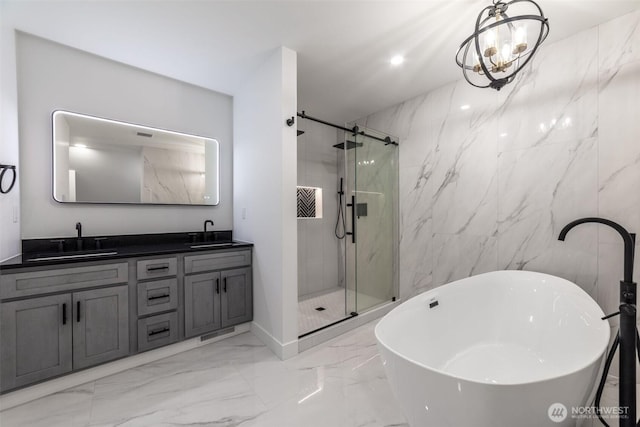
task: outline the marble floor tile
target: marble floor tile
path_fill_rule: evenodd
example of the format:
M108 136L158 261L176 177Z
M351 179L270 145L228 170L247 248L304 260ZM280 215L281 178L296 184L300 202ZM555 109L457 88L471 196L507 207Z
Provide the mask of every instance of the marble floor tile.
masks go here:
M280 361L251 333L243 334L113 375L0 412L1 427L32 426L36 427L177 426L266 427L409 427L391 391L377 350L374 332L376 320L285 361ZM602 402L604 406L616 405L616 381L613 377L608 383ZM583 426L596 426L591 420L584 420Z
M91 382L56 393L50 395L24 405L0 412L0 426L5 427L21 426L40 427L80 427L89 425L95 383Z
M0 412L0 426L5 427L32 426L36 427L133 426L208 426L313 427L408 426L391 392L376 347L374 333L374 321L284 362L280 360L251 333L246 333L113 375Z

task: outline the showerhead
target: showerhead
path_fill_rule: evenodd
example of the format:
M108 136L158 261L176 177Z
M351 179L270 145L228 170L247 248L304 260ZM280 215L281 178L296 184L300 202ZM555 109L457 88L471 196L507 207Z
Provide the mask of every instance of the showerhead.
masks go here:
M332 146L339 149L345 149L345 145L346 143L346 148L347 150L352 149L358 147L362 147L363 143L356 142L347 140L345 143L340 143Z

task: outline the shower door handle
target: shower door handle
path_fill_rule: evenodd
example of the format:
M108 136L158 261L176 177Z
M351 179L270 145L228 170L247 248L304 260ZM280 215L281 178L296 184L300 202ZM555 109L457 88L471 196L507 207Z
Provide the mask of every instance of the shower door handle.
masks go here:
M352 243L356 244L356 225L355 220L356 222L355 213L356 206L355 201L355 197L353 194L351 197L351 203L346 205L348 206L346 207L351 207L351 222L352 230L351 232L347 232L344 234L351 235L352 240Z

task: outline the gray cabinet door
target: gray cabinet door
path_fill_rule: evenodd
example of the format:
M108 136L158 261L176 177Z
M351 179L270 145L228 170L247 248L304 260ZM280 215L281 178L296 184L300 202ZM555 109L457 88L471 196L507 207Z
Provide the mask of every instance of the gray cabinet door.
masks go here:
M79 369L129 355L128 290L127 286L114 287L73 293L73 369Z
M220 301L221 284L220 281L220 273L216 272L188 276L184 278L185 300L184 310L185 314L185 337L191 337L203 334L221 328Z
M252 283L251 268L241 268L243 269L226 270L221 272L221 276L223 285L223 291L221 295L222 302L221 306L222 322L222 327L230 326L253 320L252 319L253 312L252 307Z
M71 316L71 294L65 294L4 303L0 305L1 318L0 339L0 390L4 391L39 381L71 371L72 365L71 345L72 341Z

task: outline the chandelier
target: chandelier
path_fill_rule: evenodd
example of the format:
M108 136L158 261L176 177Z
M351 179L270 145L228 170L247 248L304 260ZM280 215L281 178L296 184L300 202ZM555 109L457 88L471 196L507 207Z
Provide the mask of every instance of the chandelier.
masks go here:
M462 68L464 77L471 85L482 88L490 87L499 90L514 79L516 75L531 59L540 45L547 37L549 30L549 24L538 4L531 0L514 0L507 2L493 0L493 4L484 8L477 18L474 33L462 42L456 55L456 63Z

